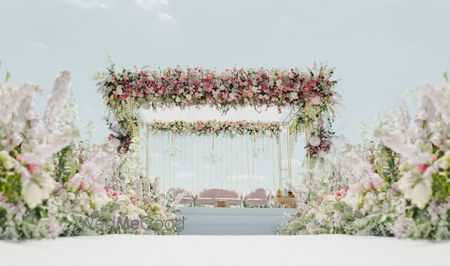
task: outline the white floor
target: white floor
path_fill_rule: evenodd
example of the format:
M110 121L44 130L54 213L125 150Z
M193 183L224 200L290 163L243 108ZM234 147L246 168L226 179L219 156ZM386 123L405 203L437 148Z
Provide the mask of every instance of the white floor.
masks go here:
M450 242L436 243L421 241L399 240L391 238L363 237L335 235L305 236L146 236L124 235L109 235L107 236L63 238L52 240L30 241L18 243L14 242L0 241L0 265L10 266L21 265L52 266L87 265L104 266L121 265L169 265L200 266L269 265L294 266L319 265L343 265L347 266L358 265L368 266L372 265L383 266L394 265L398 266L405 265L409 266L422 265L449 265Z
M264 208L224 208L202 207L181 207L177 216L185 218L183 235L273 235L277 228L287 222L287 215L296 213L296 209Z

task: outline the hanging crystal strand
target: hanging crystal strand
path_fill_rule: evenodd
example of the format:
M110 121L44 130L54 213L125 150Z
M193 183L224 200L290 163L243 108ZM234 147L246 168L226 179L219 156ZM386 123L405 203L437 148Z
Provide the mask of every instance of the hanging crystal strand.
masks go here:
M286 146L287 164L286 163L287 171L287 176L286 181L289 182L290 182L291 176L291 166L290 149L290 139L289 128L288 126L286 133Z
M224 138L222 135L221 140L221 150L220 155L221 153L221 158L222 158L220 162L220 180L224 183L227 188L228 184L226 177L223 175L224 167L224 147L225 145Z
M261 152L259 144L259 140L258 135L255 134L255 142L256 152L257 156L254 156L254 182L256 186L257 182L258 176L257 178L258 172L259 160L263 155Z
M203 138L202 136L198 136L199 141L200 145L198 145L198 149L199 153L198 152L199 162L199 173L200 171L199 178L199 189L202 189L203 185L202 183L204 179L204 167L205 161L203 155L203 151L204 147Z
M275 142L275 138L276 137L272 136L271 148L272 150L272 189L274 194L276 191L276 183L275 179L276 173L276 153Z
M226 164L228 164L228 169L225 170L225 177L227 181L228 184L229 182L229 187L233 188L232 187L232 180L229 174L232 166L231 160L232 154L232 143L231 139L229 135L228 135L226 136L225 137L225 147L224 147L227 159L226 160ZM231 180L228 180L229 179Z
M253 135L253 139L254 153L252 157L252 180L254 184L256 177L256 168L257 156L259 151L258 150L257 141L257 137L255 133Z
M201 177L200 176L200 157L199 159L200 154L200 150L199 146L201 145L196 145L197 149L196 150L196 174L196 192L197 194L200 192L199 189ZM195 138L196 142L199 142L196 144L200 144L200 138L194 135L193 134L193 138ZM193 139L192 142L194 142Z
M180 153L181 151L183 159L182 161L184 165L186 162L187 157L186 142L186 136L188 135L184 134L180 136L183 138L181 139L182 141Z
M204 188L207 188L208 184L207 182L208 180L208 169L209 165L207 165L207 161L205 160L204 166L204 170L203 183ZM204 142L203 151L204 157L207 151L208 142L205 135Z
M245 154L247 155L246 158L246 167L247 177L249 180L251 175L250 172L250 166L249 168L250 164L249 153L248 136L245 136L245 145L247 153ZM241 184L240 184L242 187L242 178L240 181Z
M206 187L206 180L207 176L206 171L207 163L205 159L206 149L205 145L206 143L205 139L206 137L207 136L203 136L201 139L202 144L201 149L201 155L202 159L201 168L202 172L201 185L202 189L205 189Z
M162 171L161 166L162 168L162 162L164 159L164 155L161 149L162 145L162 133L159 132L157 137L158 141L157 145L158 151L158 152L160 155L160 157L158 161L158 174L155 176L158 176L160 179L161 185L161 189L164 189L164 185L165 185L163 176L162 175Z
M178 138L178 146L176 146L180 148L179 151L180 160L179 160L182 165L184 162L184 155L183 151L184 149L183 144L183 140L184 134L180 134Z
M219 180L221 184L221 185L223 189L225 185L226 187L226 183L223 177L222 176L221 171L222 173L222 164L223 160L222 151L222 138L221 136L218 140L217 145L219 153L221 157L221 160L219 160L218 172L217 176L217 180Z
M168 168L169 174L169 189L172 188L173 188L172 168L172 160L173 162L172 154L174 149L173 142L173 133L170 133L169 138L169 170Z
M146 132L145 130L146 138L146 163L145 161L146 169L146 175L145 173L146 179L150 179L151 160L151 147L150 140L151 142L150 133L150 128L148 124L144 124L146 125Z
M170 173L171 171L170 177L171 175L171 188L173 188L175 187L174 172L174 165L176 158L177 155L175 143L175 137L174 133L171 133L171 152L173 155L171 156Z
M278 172L279 184L278 186L281 191L282 189L282 154L281 137L281 133L278 137L277 135L277 141L278 159Z
M212 183L211 185L212 169L213 167L211 162L209 162L210 166L208 172L208 186L211 187ZM214 140L214 138L212 134L211 136L210 151L210 155L214 154L213 153L214 145L213 146Z
M188 136L189 139L191 144L191 154L190 158L191 168L192 177L191 184L191 193L194 193L195 184L194 182L195 178L194 165L194 154L193 145L192 136Z
M164 161L163 161L165 158L162 148L163 146L162 141L163 143L163 133L159 133L158 136L158 148L161 158L160 156L160 160L158 160L158 175L161 181L162 190L163 188L164 190L165 183L165 179L163 175L163 171L162 168L164 164Z
M168 152L167 155L168 162L167 167L167 175L168 185L167 189L170 189L171 185L171 159L170 152L171 142L170 133L168 133L167 151Z
M165 155L163 150L163 146L164 136L162 132L161 132L158 137L159 145L158 143L158 148L161 155L161 157L159 163L159 175L161 186L161 188L164 192L165 188L165 183L164 168L165 164L164 159L165 161Z
M165 142L164 153L165 160L164 161L164 172L165 186L165 190L169 189L170 185L170 174L169 172L170 168L169 163L170 159L169 152L170 140L170 136L168 132L166 135L166 139L167 138Z
M263 148L264 156L264 160L267 160L268 159L267 142L267 134L265 134L261 137L263 137L262 142L263 140Z

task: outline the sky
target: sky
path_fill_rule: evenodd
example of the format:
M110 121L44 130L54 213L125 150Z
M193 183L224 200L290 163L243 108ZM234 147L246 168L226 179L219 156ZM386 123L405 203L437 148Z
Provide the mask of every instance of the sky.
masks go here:
M438 83L442 81L442 73L449 69L450 55L450 1L390 0L368 1L356 0L352 1L238 0L215 1L209 0L21 0L9 1L1 0L0 5L0 57L3 63L2 71L10 71L14 84L29 81L42 86L43 92L38 100L38 108L42 108L56 75L66 69L72 72L72 88L79 107L79 120L80 126L92 120L97 128L93 142L102 142L108 134L103 118L105 111L103 101L92 78L94 71L104 70L108 64L107 57L108 53L119 67L148 66L155 68L163 68L176 65L223 69L234 66L251 67L298 67L303 69L322 62L335 67L335 78L340 79L336 89L342 96L342 111L335 124L335 131L354 143L360 141L360 126L362 121L373 126L378 113L396 105L408 90L427 82Z

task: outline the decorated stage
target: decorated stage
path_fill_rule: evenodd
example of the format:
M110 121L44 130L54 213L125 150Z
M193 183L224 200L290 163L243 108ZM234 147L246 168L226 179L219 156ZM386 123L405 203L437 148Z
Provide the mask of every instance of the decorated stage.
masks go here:
M176 215L180 218L184 217L184 230L180 234L187 235L273 235L277 229L279 227L287 222L288 215L295 213L296 209L270 208L224 208L202 207L181 207L180 212Z

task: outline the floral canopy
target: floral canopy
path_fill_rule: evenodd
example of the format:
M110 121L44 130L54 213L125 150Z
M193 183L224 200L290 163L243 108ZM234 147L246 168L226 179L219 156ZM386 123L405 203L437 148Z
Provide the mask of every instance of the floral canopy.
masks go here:
M125 149L132 139L138 136L139 109L182 108L197 106L207 106L215 108L221 112L225 113L232 109L251 107L259 110L275 107L281 112L284 108L295 110L294 124L290 127L296 131L303 128L307 134L317 138L312 144L317 147L330 135L328 131L324 130L326 121L331 126L333 114L333 107L337 102L339 97L333 86L338 82L332 79L333 69L325 65L302 71L298 68L284 69L273 69L233 68L220 72L213 69L191 68L184 69L179 67L160 70L140 69L126 69L116 70L113 63L99 81L99 91L103 94L106 104L110 111L108 123L117 138L121 140ZM250 123L246 121L234 122L200 121L196 122L174 121L168 124L156 120L150 127L154 130L168 130L179 132L183 130L214 133L222 133L232 129L239 134L266 130L275 133L280 130L275 123L257 121Z

